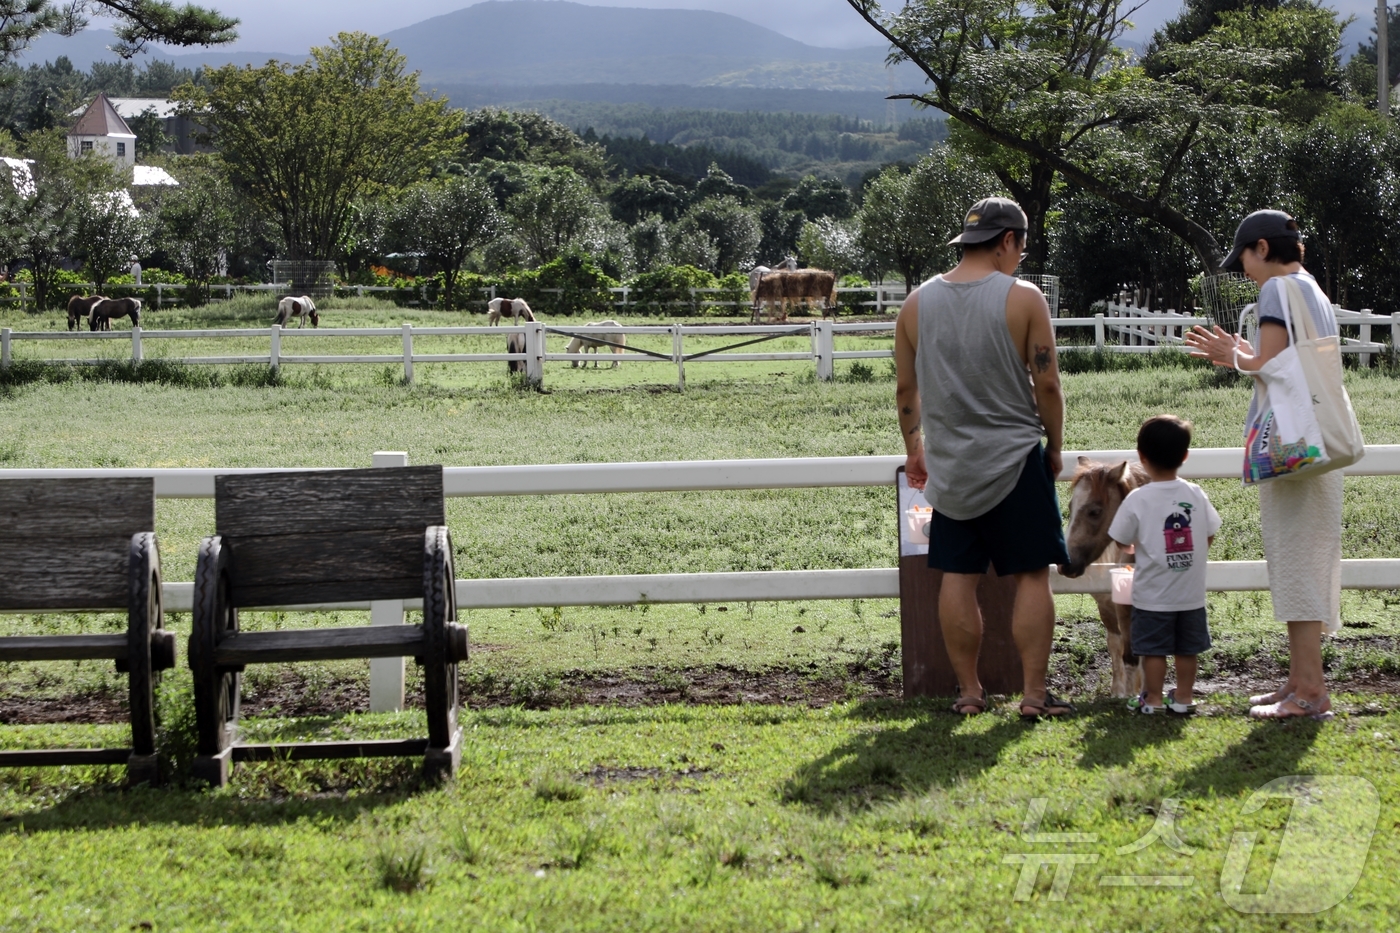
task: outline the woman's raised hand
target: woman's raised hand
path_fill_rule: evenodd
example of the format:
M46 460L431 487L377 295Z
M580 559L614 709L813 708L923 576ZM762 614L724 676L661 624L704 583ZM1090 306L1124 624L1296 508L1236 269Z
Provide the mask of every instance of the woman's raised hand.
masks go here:
M1234 367L1237 352L1246 356L1253 356L1253 347L1248 341L1238 335L1228 333L1216 324L1209 330L1197 324L1183 336L1191 357L1207 359L1217 366Z

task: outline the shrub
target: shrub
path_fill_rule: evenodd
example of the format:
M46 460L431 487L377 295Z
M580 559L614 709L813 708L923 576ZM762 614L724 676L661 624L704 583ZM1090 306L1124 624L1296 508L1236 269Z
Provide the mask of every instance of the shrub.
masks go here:
M631 289L630 299L633 312L680 315L698 314L700 300L691 294L691 289L722 287L711 273L691 265L667 265L637 276L628 283ZM747 289L746 279L743 287Z

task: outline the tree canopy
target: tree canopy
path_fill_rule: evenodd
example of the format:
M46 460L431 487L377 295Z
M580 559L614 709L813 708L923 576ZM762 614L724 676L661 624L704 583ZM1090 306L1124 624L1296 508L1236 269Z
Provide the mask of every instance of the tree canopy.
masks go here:
M235 183L245 189L252 201L276 217L290 259L333 259L347 229L354 201L378 191L403 187L425 176L449 155L462 118L443 99L423 96L415 73L405 74L405 59L384 40L361 33L340 33L330 46L313 48L309 61L294 67L274 62L257 69L228 66L207 72L207 86L182 85L174 95L183 112L207 128L222 153Z

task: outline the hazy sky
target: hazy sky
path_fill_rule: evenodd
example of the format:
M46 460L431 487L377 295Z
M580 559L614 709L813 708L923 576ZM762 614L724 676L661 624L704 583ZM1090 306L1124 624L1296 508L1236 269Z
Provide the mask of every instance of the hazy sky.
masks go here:
M256 51L300 52L341 30L363 30L377 35L474 4L469 0L364 0L198 0L242 20L237 48ZM575 0L590 5L629 7L703 9L729 13L816 46L841 47L882 44L878 36L844 0ZM1180 0L1149 0L1138 18L1142 23L1154 25L1180 8Z
M472 0L292 0L198 0L242 20L237 50L301 53L342 30L359 30L379 34L472 5ZM590 5L659 8L704 9L728 13L816 46L841 47L882 44L877 34L842 0L575 0ZM1144 37L1162 22L1175 14L1182 6L1181 0L1147 0L1133 19ZM1348 31L1348 40L1367 37L1375 6L1374 0L1331 0L1330 6L1357 17L1360 22ZM1342 51L1348 57L1355 47L1350 42ZM886 0L886 7L894 7L900 0Z

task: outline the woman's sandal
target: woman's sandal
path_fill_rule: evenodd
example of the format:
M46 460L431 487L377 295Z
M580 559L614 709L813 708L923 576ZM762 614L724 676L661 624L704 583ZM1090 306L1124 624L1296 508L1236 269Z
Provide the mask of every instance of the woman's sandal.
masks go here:
M1269 693L1249 696L1248 702L1251 707L1263 705L1269 705L1285 701L1288 697L1292 695L1292 691L1285 686Z
M1322 710L1319 703L1312 702L1299 698L1294 694L1290 694L1282 700L1271 704L1253 706L1248 714L1251 718L1265 720L1280 720L1306 717L1315 721L1329 721L1335 717L1330 709ZM1297 713L1284 711L1284 706L1290 702L1303 712Z
M1020 718L1024 721L1033 722L1045 719L1055 719L1066 718L1075 714L1077 710L1072 704L1056 697L1047 690L1044 701L1038 701L1023 697L1020 706ZM1060 712L1050 712L1051 709L1060 709ZM1025 712L1027 708L1032 709L1030 713Z
M987 705L987 696L984 688L980 697L968 696L959 697L950 708L950 712L962 716L971 716L978 715L986 711ZM972 711L966 713L963 709L971 707Z

